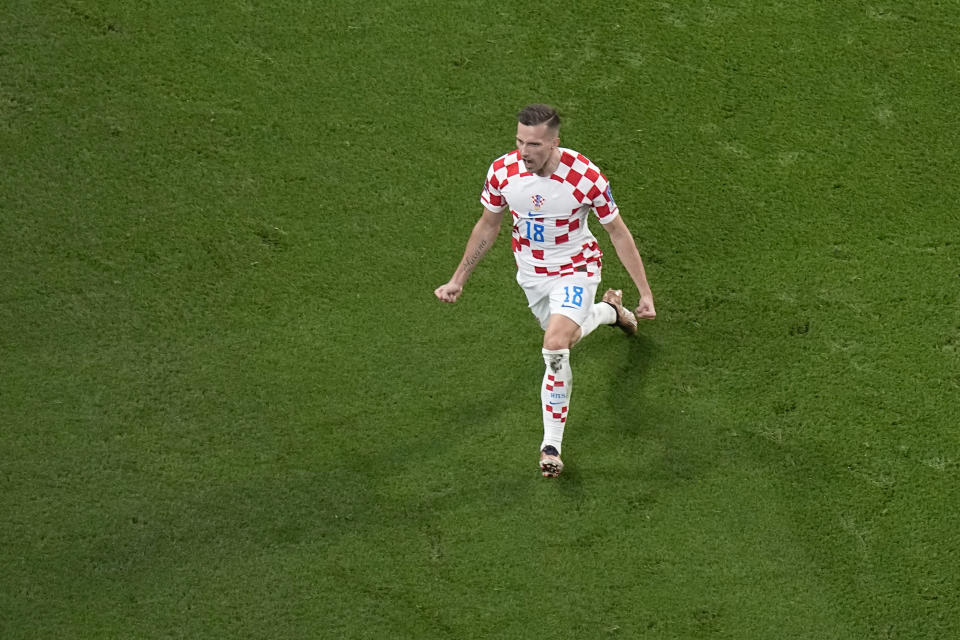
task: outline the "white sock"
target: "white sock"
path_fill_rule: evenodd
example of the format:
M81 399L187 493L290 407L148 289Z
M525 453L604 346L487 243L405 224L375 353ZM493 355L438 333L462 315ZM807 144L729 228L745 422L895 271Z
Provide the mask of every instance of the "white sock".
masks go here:
M559 453L561 449L565 423L567 416L571 392L572 376L569 360L569 349L553 350L543 349L542 351L546 367L541 390L541 404L543 412L543 430L544 436L541 446L541 450L548 445L554 446Z
M580 341L600 325L611 325L615 323L617 319L617 314L615 310L611 305L603 302L593 304L588 315L581 326Z

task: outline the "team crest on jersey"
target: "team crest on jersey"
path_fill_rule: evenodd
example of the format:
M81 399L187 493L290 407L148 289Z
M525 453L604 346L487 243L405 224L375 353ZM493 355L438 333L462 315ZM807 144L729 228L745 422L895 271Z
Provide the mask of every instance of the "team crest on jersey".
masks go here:
M545 198L541 195L538 194L531 197L532 202L534 210L540 211L545 202Z

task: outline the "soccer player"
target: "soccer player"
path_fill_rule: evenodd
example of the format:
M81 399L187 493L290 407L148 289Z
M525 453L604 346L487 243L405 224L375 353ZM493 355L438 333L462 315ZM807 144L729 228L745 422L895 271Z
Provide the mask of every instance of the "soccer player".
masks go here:
M529 307L544 331L542 351L546 369L540 386L544 437L540 446L540 468L544 477L555 477L562 472L561 448L571 393L570 349L600 325L616 325L630 336L637 332L637 318L653 319L656 315L653 298L636 244L613 199L607 179L593 163L578 152L559 146L560 120L553 107L533 103L517 113L516 150L501 156L490 165L481 195L483 210L469 237L462 260L450 280L435 290L436 297L443 302L456 302L475 267L496 240L506 208L512 216L512 247L517 266L517 280L527 297ZM587 223L591 210L608 234L617 254L639 292L639 303L632 312L622 305L622 290L607 289L600 303L593 302L601 279L601 250Z

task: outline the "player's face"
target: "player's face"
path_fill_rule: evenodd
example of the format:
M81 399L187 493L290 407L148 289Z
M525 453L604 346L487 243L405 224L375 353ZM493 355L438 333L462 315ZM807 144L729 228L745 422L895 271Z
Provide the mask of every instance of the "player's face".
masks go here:
M552 171L555 167L551 166L554 154L558 147L559 140L556 136L556 131L549 128L546 124L532 125L525 125L518 122L516 140L517 148L527 170L531 172L541 174L548 170Z

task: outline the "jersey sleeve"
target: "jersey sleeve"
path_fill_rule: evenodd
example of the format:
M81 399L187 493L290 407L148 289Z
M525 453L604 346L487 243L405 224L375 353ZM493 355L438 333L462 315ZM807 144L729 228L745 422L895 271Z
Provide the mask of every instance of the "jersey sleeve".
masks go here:
M619 210L613 198L610 185L605 176L600 173L589 195L591 200L591 206L601 224L605 224L611 221L619 214Z
M500 190L500 181L497 175L496 166L496 162L489 167L480 198L481 202L485 208L494 212L501 212L506 206L506 201Z

